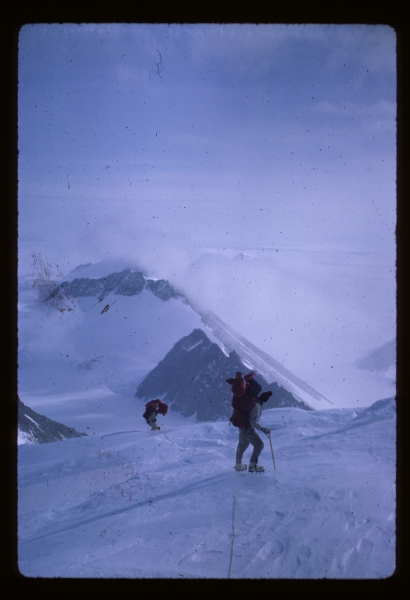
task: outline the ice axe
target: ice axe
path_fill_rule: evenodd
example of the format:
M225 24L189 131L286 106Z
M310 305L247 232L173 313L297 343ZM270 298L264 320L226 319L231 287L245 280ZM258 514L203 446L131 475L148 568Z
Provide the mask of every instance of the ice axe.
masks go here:
M270 433L270 431L268 435L267 433L267 437L269 438L271 451L273 463L275 471L276 471L276 467L275 462L273 448Z

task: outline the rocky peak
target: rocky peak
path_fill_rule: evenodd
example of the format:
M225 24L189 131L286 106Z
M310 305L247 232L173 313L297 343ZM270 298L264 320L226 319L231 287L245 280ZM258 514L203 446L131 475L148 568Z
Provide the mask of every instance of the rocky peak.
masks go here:
M161 299L166 301L174 297L179 297L168 281L162 279L158 280L148 279L140 272L127 269L121 272L115 273L99 278L79 278L75 279L70 282L64 282L61 287L67 297L78 297L95 296L99 298L104 298L109 292L118 295L132 296L139 295L144 289L148 289L155 295Z
M186 417L196 414L197 421L215 421L221 419L228 419L232 413L231 401L232 397L231 388L225 381L230 377L234 377L237 370L246 373L250 370L241 360L235 350L226 356L217 344L210 341L202 329L194 329L191 334L180 339L151 372L146 376L137 389L136 396L148 400L158 397L171 405L173 410ZM275 406L297 406L301 408L308 408L300 403L286 390L275 384L269 386L266 380L261 376L257 375L257 379L264 391L271 389L273 393L273 402L269 401L266 407L271 408Z
M36 412L27 406L18 397L18 429L19 443L47 443L59 441L66 439L79 437L88 435L85 433L77 432L74 428L70 428L64 425L46 417Z

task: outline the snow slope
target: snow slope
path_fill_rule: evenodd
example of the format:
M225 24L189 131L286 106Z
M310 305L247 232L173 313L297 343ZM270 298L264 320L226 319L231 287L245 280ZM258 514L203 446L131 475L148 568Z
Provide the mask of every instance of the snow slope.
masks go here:
M360 579L389 577L395 570L395 442L396 416L394 399L380 400L366 409L336 409L309 411L292 408L263 410L261 424L271 427L277 470L274 472L268 441L259 462L267 468L264 474L236 473L233 469L238 431L226 422L197 423L171 415L159 418L160 432L150 432L141 418L124 429L120 420L111 424L115 432L104 436L93 435L51 444L19 446L18 467L19 568L24 575L32 577L175 578L323 578ZM243 459L249 460L249 450Z
M19 390L21 398L35 396L46 396L108 388L113 392L128 390L135 394L136 383L159 362L176 341L201 324L200 317L180 299L174 298L164 301L147 288L135 296L110 294L100 302L97 296L75 297L74 311L61 313L53 307L49 308L39 303L30 281L20 283L19 296ZM102 312L108 304L110 309Z

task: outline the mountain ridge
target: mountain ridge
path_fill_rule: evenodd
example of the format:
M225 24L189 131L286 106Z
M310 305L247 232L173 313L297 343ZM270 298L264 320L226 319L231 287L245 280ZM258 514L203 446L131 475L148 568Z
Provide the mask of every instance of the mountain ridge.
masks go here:
M189 306L200 318L206 330L210 332L217 341L222 352L229 356L230 352L235 351L246 367L258 371L266 381L272 381L289 392L293 400L297 401L303 406L312 408L312 400L320 405L325 402L332 406L332 402L288 370L277 361L234 330L211 311L205 311L181 293L175 290L167 280L150 278L140 271L122 266L122 270L102 277L84 278L76 278L61 284L61 288L67 296L79 297L90 296L99 296L100 302L110 294L131 296L140 295L145 288L162 300L166 301L172 298L179 299ZM95 266L96 271L98 274L98 266Z
M46 417L33 410L22 402L18 396L18 436L19 444L24 443L49 443L77 437L87 436L87 433L77 432L76 430Z
M71 413L57 399L71 393L92 394L92 398L100 398L98 408L116 396L133 398L138 387L160 364L175 345L191 335L195 329L200 329L207 339L202 339L206 357L202 366L198 363L194 366L205 395L206 389L213 390L213 398L208 396L209 409L199 406L198 418L227 418L231 411L231 396L229 387L224 381L237 370L248 371L254 369L273 393L269 406L297 406L309 410L323 403L321 395L311 388L299 390L297 377L282 369L280 378L275 376L278 372L269 367L267 356L214 315L213 320L166 280L152 278L121 263L121 271L107 274L104 265L97 264L74 269L64 281L59 283L60 296L69 302L70 309L63 310L58 305L58 294L46 300L43 293L34 301L36 289L29 280L22 281L19 291L19 391L24 400L29 400L33 409L47 404L47 416L63 422L67 415L76 419L76 425L82 424L81 418L87 418L86 406L77 401ZM173 394L174 409L190 415L194 412L188 402L185 382L173 374L174 379L179 381L180 391ZM152 387L142 395L149 399L171 391ZM218 373L218 383L208 389L205 384L213 379L212 368ZM179 394L186 397L186 406L180 406L174 402ZM201 348L192 349L193 359ZM196 389L193 385L191 397L195 399ZM180 355L182 363L188 355Z
M204 311L198 307L191 305L195 311L200 315L203 322L206 326L215 336L219 337L227 349L235 349L241 357L244 362L250 362L254 369L258 370L267 380L275 380L281 385L287 387L294 397L303 403L309 403L313 399L320 402L325 401L333 406L332 402L305 382L292 373L269 355L258 348L248 340L229 327L225 322L210 311Z
M157 280L148 277L141 272L127 268L118 273L114 273L98 278L75 278L70 283L65 282L61 285L65 293L76 297L102 294L101 301L110 293L118 295L139 295L145 288L164 301L177 297L190 306L195 313L199 315L205 327L218 339L221 350L227 354L235 350L244 364L251 363L253 369L261 373L267 381L274 381L281 387L288 390L292 397L303 405L307 405L311 408L312 400L321 403L326 402L333 406L331 401L295 375L266 353L261 350L231 328L211 311L205 311L183 295L175 290L167 280L161 279Z
M144 289L148 289L156 296L165 301L171 298L183 297L174 290L167 280L161 279L152 279L147 277L140 271L135 271L131 269L125 269L117 273L112 273L104 277L94 278L75 278L70 281L64 281L59 287L66 296L75 298L79 297L96 296L102 300L110 293L117 295L134 296L139 295Z
M239 371L246 373L250 368L244 364L237 352L233 349L227 357L216 343L212 343L202 329L194 329L191 334L179 340L167 354L139 385L135 394L138 398L148 400L158 397L169 403L173 410L185 417L196 415L197 421L215 421L229 417L232 413L231 401L232 397L231 389L225 380ZM261 374L257 374L256 378L264 390L270 389L273 393L265 408L294 407L311 410L309 405L295 399L293 395L275 382L269 384Z

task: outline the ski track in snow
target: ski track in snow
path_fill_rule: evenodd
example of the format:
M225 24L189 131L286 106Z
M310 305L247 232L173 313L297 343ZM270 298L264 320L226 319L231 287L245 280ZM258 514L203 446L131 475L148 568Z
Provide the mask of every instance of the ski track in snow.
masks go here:
M160 432L151 432L144 428L41 445L24 444L19 447L18 477L19 568L28 577L183 578L227 578L230 570L232 579L259 578L381 578L391 576L395 567L395 414L394 400L384 400L367 409L329 410L308 412L297 409L272 409L263 411L261 423L271 427L277 470L273 470L268 440L259 461L266 469L264 475L234 472L237 430L227 423L188 423L182 419L163 419ZM249 461L249 449L243 460Z

